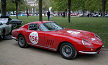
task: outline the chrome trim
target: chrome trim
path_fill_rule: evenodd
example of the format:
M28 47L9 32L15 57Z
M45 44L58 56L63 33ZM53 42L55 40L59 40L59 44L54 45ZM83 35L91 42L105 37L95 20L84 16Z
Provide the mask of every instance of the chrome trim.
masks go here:
M104 45L101 47L104 48Z
M87 48L93 48L95 46L91 47L86 47L85 45L85 41L92 45L94 44L92 44L88 41L84 39L82 39L82 44Z
M39 45L34 45L37 46L45 48L49 48L48 49L56 51L56 49L52 48Z
M11 36L13 37L11 38L17 41L16 37Z
M89 52L79 51L80 53L89 54L97 54L97 52Z

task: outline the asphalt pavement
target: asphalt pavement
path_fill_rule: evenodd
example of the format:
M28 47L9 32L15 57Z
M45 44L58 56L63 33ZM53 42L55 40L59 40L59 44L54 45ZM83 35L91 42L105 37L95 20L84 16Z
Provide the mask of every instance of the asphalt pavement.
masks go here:
M108 65L108 49L103 49L101 53L97 55L78 55L76 59L71 60L67 60L61 57L59 53L57 52L50 51L34 47L24 48L20 48L17 43L17 41L9 39L10 40L6 39L8 40L0 40L0 65Z

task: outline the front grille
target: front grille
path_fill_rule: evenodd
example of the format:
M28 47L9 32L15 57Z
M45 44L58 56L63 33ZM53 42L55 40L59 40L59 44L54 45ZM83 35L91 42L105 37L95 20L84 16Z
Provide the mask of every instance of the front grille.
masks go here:
M100 47L96 49L96 52L102 48Z

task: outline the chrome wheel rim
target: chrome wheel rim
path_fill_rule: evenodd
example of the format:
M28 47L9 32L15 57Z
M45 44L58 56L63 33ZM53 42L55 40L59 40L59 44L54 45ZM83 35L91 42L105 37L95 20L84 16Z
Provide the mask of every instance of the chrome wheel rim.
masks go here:
M62 54L66 57L70 57L72 54L72 48L68 45L64 45L62 48Z
M18 42L20 46L24 46L25 42L24 43L24 38L23 37L19 37L19 41Z

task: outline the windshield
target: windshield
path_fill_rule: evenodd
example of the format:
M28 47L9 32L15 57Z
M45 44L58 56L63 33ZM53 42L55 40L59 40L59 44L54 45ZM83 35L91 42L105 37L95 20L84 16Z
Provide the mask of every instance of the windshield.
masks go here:
M55 23L56 22L47 22L49 23L44 23L40 25L41 30L44 31L51 31L62 30L63 28Z
M8 18L0 18L0 23L7 23L8 22Z

